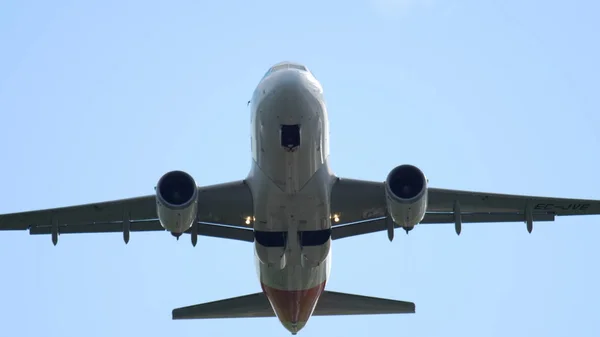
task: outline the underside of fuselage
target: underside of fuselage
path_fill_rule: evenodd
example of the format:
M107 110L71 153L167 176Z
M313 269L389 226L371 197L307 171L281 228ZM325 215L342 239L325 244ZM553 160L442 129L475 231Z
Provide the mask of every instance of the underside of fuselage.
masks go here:
M258 276L263 290L277 316L284 326L293 333L298 332L308 321L325 286L330 266L331 226L328 196L333 177L328 164L328 121L321 86L311 73L302 66L291 63L281 63L273 67L260 82L254 93L251 108L253 165L247 180L255 200L253 225L255 232L255 252Z

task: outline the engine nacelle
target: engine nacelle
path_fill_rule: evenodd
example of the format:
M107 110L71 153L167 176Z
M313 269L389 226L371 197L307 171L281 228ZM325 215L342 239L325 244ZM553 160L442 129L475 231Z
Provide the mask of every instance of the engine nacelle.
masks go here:
M423 172L415 166L409 165L402 165L393 169L388 175L385 182L385 186L386 202L389 215L396 224L406 229L411 229L417 224L422 221L426 213L427 208L428 188L427 180Z
M196 219L198 208L198 189L194 180L189 174L182 171L172 171L163 175L159 180L156 189L156 199L158 219L163 227L175 235L183 233L190 228Z

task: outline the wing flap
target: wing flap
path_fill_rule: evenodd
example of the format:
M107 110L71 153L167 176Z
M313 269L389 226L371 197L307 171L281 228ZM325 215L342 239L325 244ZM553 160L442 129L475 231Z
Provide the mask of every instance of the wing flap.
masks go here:
M337 226L332 228L332 238L333 240L387 230L387 218L378 218L380 219L370 220ZM525 222L525 215L512 213L488 213L472 214L461 214L462 223L491 223L514 222ZM420 224L433 224L454 223L454 213L428 213ZM545 222L554 221L556 215L552 214L533 214L533 221L538 222ZM398 224L393 227L399 228Z
M329 291L324 291L321 295L312 316L359 315L390 314L404 314L415 313L415 304L411 302L365 296Z
M525 214L513 213L461 213L461 218L463 223L490 223L513 222L526 222ZM427 213L424 218L421 224L431 224L454 223L454 213ZM533 214L533 221L555 221L555 214L545 214L541 213L539 214Z
M249 242L254 242L254 233L252 229L240 228L216 224L198 223L198 235L204 236L221 238ZM104 223L73 225L63 225L59 226L59 234L105 233L123 232L123 222L116 223ZM130 222L130 232L161 231L165 231L157 219L149 221ZM52 226L37 226L30 228L29 232L33 235L38 235L51 234L52 230ZM192 231L187 229L186 233L190 233Z
M59 234L73 234L96 233L104 233L123 232L123 222L113 222L111 223L78 224L74 225L59 225L58 230ZM164 229L157 220L150 220L152 221L132 222L130 224L130 231L133 232L156 231L164 231ZM40 235L51 234L52 230L52 226L34 226L29 229L29 233L32 235Z

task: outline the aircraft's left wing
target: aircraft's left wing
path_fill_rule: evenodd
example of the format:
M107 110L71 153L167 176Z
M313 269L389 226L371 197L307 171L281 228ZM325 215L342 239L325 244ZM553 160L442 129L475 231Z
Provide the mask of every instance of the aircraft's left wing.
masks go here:
M532 221L554 221L555 216L578 215L595 215L600 214L600 200L557 198L465 191L433 188L428 188L428 201L427 212L421 224L456 223L457 219L464 223L526 222L529 215ZM384 183L371 181L338 178L333 186L331 196L332 207L331 211L339 221L334 227L332 233L332 238L336 239L386 230L389 222L386 211ZM459 212L459 218L455 212Z
M58 230L58 234L157 231L164 231L158 220L156 209L156 200L153 194L140 197L66 207L0 215L0 231L7 230L29 230L30 234L51 234L55 226ZM244 180L198 188L199 210L198 235L208 236L253 242L254 238L252 229L245 222L246 217L251 215L253 210L253 201L251 193Z

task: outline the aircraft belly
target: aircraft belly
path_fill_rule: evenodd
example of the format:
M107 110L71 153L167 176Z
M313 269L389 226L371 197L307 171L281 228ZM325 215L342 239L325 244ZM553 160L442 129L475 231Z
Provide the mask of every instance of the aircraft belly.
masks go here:
M254 207L253 227L255 231L255 252L257 272L262 289L283 325L294 334L306 324L325 286L329 274L331 241L328 236L318 235L331 227L329 200L329 193L334 177L328 165L329 150L327 140L328 133L327 114L321 91L310 78L296 72L288 72L279 77L275 75L258 90L253 98L252 135L253 164L247 180L255 202ZM305 231L317 232L303 237Z
M261 147L262 154L259 158L258 165L275 185L283 191L289 193L296 193L300 191L325 162L321 149L319 136L308 133L302 135L302 143L299 148L291 152L286 150L279 145L279 136L278 123L270 128L275 131L269 132L264 131L259 139ZM311 123L317 127L319 123Z
M327 259L317 266L302 266L299 259L288 259L285 267L281 270L276 266L272 266L259 262L259 274L261 283L275 289L284 290L304 290L316 287L327 280Z

